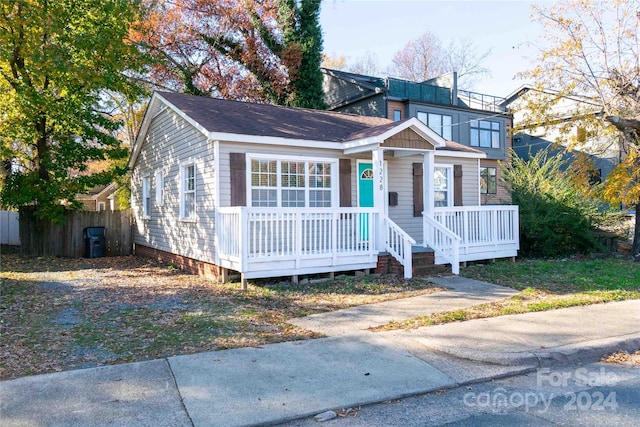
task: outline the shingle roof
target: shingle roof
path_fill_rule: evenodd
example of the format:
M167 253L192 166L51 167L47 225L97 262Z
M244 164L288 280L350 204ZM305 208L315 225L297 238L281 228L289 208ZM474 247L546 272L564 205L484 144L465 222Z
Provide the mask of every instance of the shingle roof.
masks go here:
M378 136L401 124L388 119L326 111L250 103L167 92L157 92L160 96L168 101L208 131L244 135L265 136L317 141L342 142ZM483 152L448 140L445 147L439 147L438 150L477 153Z
M284 107L264 104L247 103L206 97L164 92L157 93L182 111L202 126L208 131L213 132L289 138L308 140L335 142L344 142L351 135L378 126L393 123L389 119L330 112L326 111Z
M482 151L474 149L474 148L452 141L445 141L446 145L445 147L438 147L437 150L442 150L462 152L473 153L482 153Z

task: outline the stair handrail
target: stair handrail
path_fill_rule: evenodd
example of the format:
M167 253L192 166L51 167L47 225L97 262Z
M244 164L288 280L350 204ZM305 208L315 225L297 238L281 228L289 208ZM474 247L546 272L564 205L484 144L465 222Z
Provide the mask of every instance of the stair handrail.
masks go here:
M456 234L451 230L430 216L423 213L423 217L424 245L430 247L437 253L451 263L452 269L452 273L458 275L460 262L460 247L461 237Z
M404 273L404 277L408 279L412 277L413 272L412 259L412 245L417 243L414 239L393 221L389 218L385 217L386 232L385 233L385 250L388 252L403 265Z

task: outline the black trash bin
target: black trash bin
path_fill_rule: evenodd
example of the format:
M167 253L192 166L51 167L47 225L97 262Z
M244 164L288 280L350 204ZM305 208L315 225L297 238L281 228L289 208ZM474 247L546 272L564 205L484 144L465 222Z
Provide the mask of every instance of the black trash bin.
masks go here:
M105 227L87 227L83 229L83 236L85 243L85 249L84 258L90 258L105 257Z

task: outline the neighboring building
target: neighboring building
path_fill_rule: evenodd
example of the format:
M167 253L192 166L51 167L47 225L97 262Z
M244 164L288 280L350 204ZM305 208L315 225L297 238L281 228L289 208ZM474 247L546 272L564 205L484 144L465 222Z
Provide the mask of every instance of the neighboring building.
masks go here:
M396 121L411 117L416 117L445 139L485 152L487 157L480 160L481 174L481 204L498 204L510 202L510 193L503 187L501 168L498 162L507 160L511 139L509 134L513 120L504 107L504 98L460 90L457 87L457 73L452 73L419 83L393 78L381 78L327 69L323 69L324 79L325 100L330 110L376 117L384 117Z
M561 154L569 165L577 156L586 155L591 159L594 167L594 181L603 180L619 162L619 153L618 136L589 135L579 124L575 124L571 121L578 115L602 115L602 107L587 97L575 96L564 96L557 102L549 102L558 96L557 92L549 90L541 91L530 86L525 85L508 96L503 104L513 116L514 128L520 129L526 124L528 130L519 132L513 136L513 150L517 155L525 160L543 150L548 150L552 155ZM529 101L544 102L552 106L547 119L548 124L536 123L527 123L529 111L527 105ZM568 141L572 143L572 149L567 148Z
M486 153L446 140L415 118L394 122L389 119L232 101L156 91L151 100L130 158L135 253L156 257L224 279L231 269L240 273L244 279L371 269L384 273L394 265L407 277L413 276L413 257L419 253L431 253L431 262L450 265L457 274L459 261L516 256L518 247L518 221L517 206L480 206L480 179L479 160L486 158Z
M117 190L117 185L114 183L108 184L110 185L94 187L86 193L76 195L76 198L83 205L82 210L89 211L119 210L120 207L115 198L115 193Z

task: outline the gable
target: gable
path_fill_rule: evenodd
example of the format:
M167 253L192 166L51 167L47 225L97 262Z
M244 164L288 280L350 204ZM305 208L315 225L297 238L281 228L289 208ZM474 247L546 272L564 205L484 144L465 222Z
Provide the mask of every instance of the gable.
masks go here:
M418 134L412 129L408 128L384 140L384 142L380 145L385 148L401 148L408 149L431 150L435 149L434 145Z
M324 100L330 110L336 109L342 106L349 105L377 94L374 86L352 78L346 73L323 69L323 90L325 95Z

